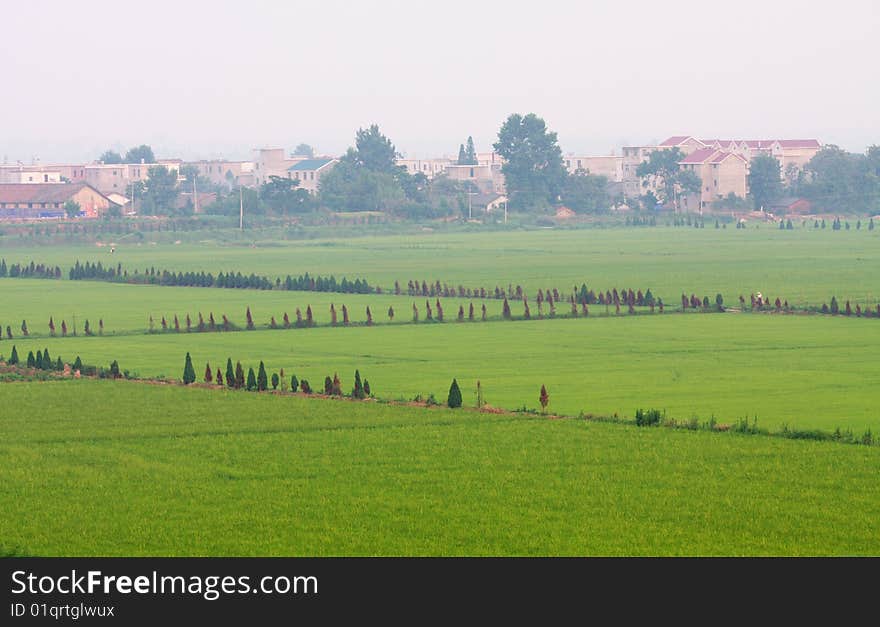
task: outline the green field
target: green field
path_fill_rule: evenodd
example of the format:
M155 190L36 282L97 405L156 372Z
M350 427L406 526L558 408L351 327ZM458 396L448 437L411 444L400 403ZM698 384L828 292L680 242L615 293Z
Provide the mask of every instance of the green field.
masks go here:
M437 279L470 287L521 284L530 294L547 287L567 290L584 282L605 290L615 287L651 288L655 294L676 301L682 291L711 297L720 291L729 302L758 291L785 299L794 304L820 304L832 296L875 305L880 299L877 269L880 265L880 230L840 231L805 228L781 232L770 224L744 229L717 229L709 223L705 229L658 227L654 228L553 230L370 237L300 242L259 241L250 246L220 244L208 239L198 244L165 245L136 244L120 240L112 256L107 246L9 248L1 254L10 262L35 260L61 266L65 272L77 259L141 269L151 266L173 270L256 273L274 277L306 273L365 278L388 289L396 281Z
M591 422L575 418L551 420L526 413L496 414L135 383L81 380L0 385L0 551L44 555L755 555L878 554L876 476L879 447ZM511 302L515 321L501 320L501 301L487 299L488 322L454 322L460 304L468 309L469 299L442 298L446 322L425 323L425 297L121 285L87 281L0 279L0 323L17 337L0 340L0 356L49 348L51 356L107 367L112 360L139 377L181 379L186 352L191 352L199 381L207 363L224 370L227 358L308 379L315 389L337 372L347 393L358 368L378 399L403 401L433 395L443 403L453 377L461 384L465 407L474 407L478 379L488 404L509 410L537 408L541 384L550 391L550 414L632 417L637 408L658 408L677 420L733 424L744 418L770 429L880 431L876 402L880 322L877 318L749 313L678 314L680 294L723 295L728 306L755 291L813 307L836 297L873 308L880 298L878 232L715 228L703 229L643 228L440 234L226 245L213 241L179 245L119 244L112 256L105 247L8 248L0 253L9 263L33 260L68 268L77 259L136 267L284 276L305 273L363 278L388 290L396 280L435 280L473 288L522 284L529 294L532 316L537 318L536 290L587 284L593 289L649 289L668 304L666 314L619 315L593 304L588 318L568 319L568 303L558 304L558 319L522 320L523 303ZM241 328L249 306L258 329L226 333L146 333L151 315L154 321L227 315ZM310 305L317 328L267 330L268 320ZM78 337L49 337L48 318L77 322ZM330 328L329 304L348 306L353 326ZM103 337L83 337L84 319L105 321ZM20 337L21 319L27 319L31 337ZM371 308L375 326L364 326L366 306ZM414 301L422 321L411 322Z
M551 410L566 414L588 413L631 416L637 407L657 407L678 418L716 419L729 424L742 417L757 418L762 426L777 429L784 423L797 428L880 430L873 388L880 375L875 346L880 345L880 322L874 319L738 314L665 315L558 320L431 324L152 335L2 341L0 351L7 356L14 342L21 357L48 347L51 356L73 361L78 354L84 362L106 366L113 359L140 376L181 378L185 352L192 354L200 381L206 363L225 369L227 357L255 368L262 359L270 371L283 369L320 387L325 376L339 373L348 392L356 369L369 379L377 397L394 399L433 394L443 401L453 376L463 385L466 404L474 405L476 380L480 380L488 403L504 408L537 407L538 391L543 383L551 392Z
M875 524L880 512L875 490L878 448L708 432L685 432L564 420L285 397L116 382L81 382L3 385L3 406L17 408L0 420L0 535L3 551L40 555L877 555L880 547Z

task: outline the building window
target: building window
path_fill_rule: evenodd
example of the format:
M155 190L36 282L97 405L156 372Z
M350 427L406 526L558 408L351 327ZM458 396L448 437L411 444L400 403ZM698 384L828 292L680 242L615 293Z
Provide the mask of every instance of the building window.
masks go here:
M470 168L470 178L474 178L475 174L473 173L475 172L474 168Z

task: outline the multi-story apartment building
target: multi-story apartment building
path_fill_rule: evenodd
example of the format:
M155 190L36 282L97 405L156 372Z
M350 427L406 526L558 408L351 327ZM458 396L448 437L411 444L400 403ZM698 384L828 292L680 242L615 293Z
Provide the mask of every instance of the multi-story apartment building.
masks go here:
M623 186L625 195L633 199L651 189L655 194L659 191L651 182L646 186L636 173L639 164L648 160L652 151L677 148L687 157L679 163L701 175L702 189L699 200L693 195L682 200L691 204L690 210L702 208L709 202L732 192L741 197L747 194L748 163L758 154L769 154L780 162L782 177L789 168L801 169L822 147L816 139L727 140L717 139L698 139L691 136L673 136L655 146L629 146L623 148ZM739 159L730 159L728 155L734 155ZM721 171L720 177L715 175Z
M578 171L582 171L588 174L603 176L607 178L609 182L616 183L621 183L623 180L623 157L614 155L602 156L587 156L569 155L563 157L563 164L570 173L574 173Z
M738 154L712 148L703 148L692 152L678 163L681 167L692 171L700 177L701 183L700 193L683 195L678 201L678 208L683 211L703 211L711 202L732 194L743 198L747 193L747 178L748 170L746 160Z

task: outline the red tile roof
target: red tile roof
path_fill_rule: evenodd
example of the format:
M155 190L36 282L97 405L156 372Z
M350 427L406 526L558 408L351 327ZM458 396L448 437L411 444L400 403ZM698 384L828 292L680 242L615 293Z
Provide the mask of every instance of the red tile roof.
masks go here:
M667 139L658 145L661 146L678 146L687 140L692 138L689 136L672 136Z
M63 203L85 187L92 187L85 183L66 183L15 184L0 184L0 203Z
M694 151L678 163L685 164L701 164L707 162L718 151L713 148L704 148Z
M817 139L791 139L789 140L777 140L782 148L812 148L819 149L821 146Z
M683 164L701 164L708 163L715 164L720 163L731 157L744 161L744 159L734 153L718 150L711 148L697 150L678 163Z
M714 164L720 163L730 157L738 159L744 162L746 161L741 156L734 153L722 151L719 151L707 161Z

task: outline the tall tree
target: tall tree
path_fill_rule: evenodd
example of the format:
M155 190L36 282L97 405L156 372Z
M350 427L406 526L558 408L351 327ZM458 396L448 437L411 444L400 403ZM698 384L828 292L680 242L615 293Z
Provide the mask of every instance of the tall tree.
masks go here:
M266 369L263 361L260 361L258 373L256 383L258 391L266 391L268 387L268 379Z
M308 144L304 143L299 143L296 147L293 152L293 156L302 156L306 157L310 159L314 157L315 151L313 147Z
M647 187L652 184L658 187L661 196L660 200L667 203L674 203L677 210L676 200L680 194L695 193L701 189L701 180L695 172L683 168L678 164L686 157L678 147L670 149L656 150L650 153L648 160L639 164L636 170L637 176L642 180L643 186Z
M312 207L311 197L308 191L299 187L300 179L292 179L271 174L268 181L261 186L259 191L260 199L268 208L278 213L302 212L307 211Z
M457 163L457 165L478 165L478 161L474 145L473 139L470 135L467 140L467 148L464 144L460 144L459 153Z
M478 165L478 161L474 143L472 136L468 136L466 149L465 153L466 159L466 163L463 165Z
M748 179L749 190L753 200L755 209L760 209L781 196L783 192L783 186L781 178L781 165L776 158L768 154L759 154L750 161Z
M609 211L611 200L608 190L608 179L604 176L588 174L581 169L572 174L567 175L562 189L561 198L564 205L579 213L595 213Z
M155 163L156 161L152 148L148 145L143 144L128 150L124 158L124 162L130 164L143 163L148 164Z
M364 399L366 395L361 379L360 375L359 370L356 370L355 375L354 386L351 394L353 398L360 399Z
M880 146L870 146L865 154L849 153L834 145L829 145L824 147L805 165L805 181L799 186L799 190L819 207L841 213L861 213L874 214L880 211Z
M257 391L257 383L255 373L253 368L249 366L246 383L246 387L247 391Z
M240 362L241 361L237 361L235 371L235 389L242 389L245 384L245 377L243 368Z
M456 379L453 379L448 395L447 402L448 407L453 408L460 408L462 404L462 397L461 392Z
M356 149L354 157L356 163L373 172L382 172L392 174L397 172L396 161L398 154L391 140L381 133L377 124L373 124L367 129L360 128L356 134Z
M228 358L226 368L225 378L227 387L230 388L235 388L235 372L232 363L231 358Z
M115 151L111 150L107 150L99 156L98 160L103 163L108 165L123 164L123 159L122 155Z
M177 171L169 169L163 165L156 165L148 168L148 176L142 202L139 208L140 212L163 215L170 214L175 212L174 204L179 192L177 185Z
M183 383L186 385L193 383L195 381L196 377L191 357L188 351L185 358L185 365L183 375Z
M505 161L502 170L505 177L511 208L522 210L549 210L558 200L566 175L556 133L548 131L544 120L531 113L525 116L518 114L510 115L499 130L498 139L493 148Z

